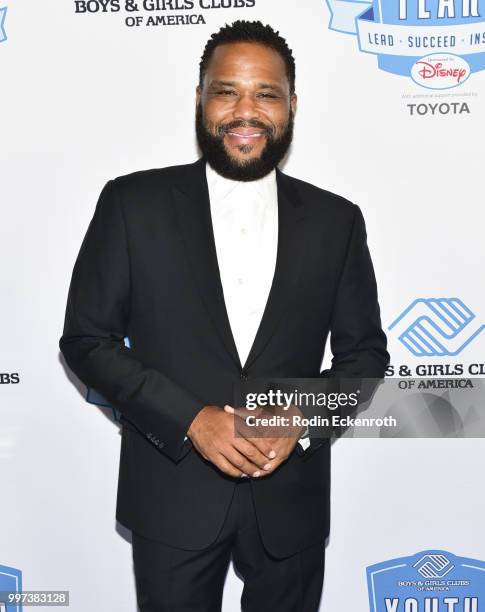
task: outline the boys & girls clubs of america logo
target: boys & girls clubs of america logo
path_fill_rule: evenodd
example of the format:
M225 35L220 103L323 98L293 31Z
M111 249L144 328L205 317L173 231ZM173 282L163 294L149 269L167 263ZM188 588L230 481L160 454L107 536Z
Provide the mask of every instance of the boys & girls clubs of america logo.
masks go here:
M485 69L485 0L326 0L331 14L329 29L356 36L359 51L376 55L378 67L383 71L411 78L418 85L432 90L447 89L460 86L474 73Z
M367 567L367 579L370 608L371 612L480 612L484 609L485 595L485 562L458 556L442 550L426 550L411 556L394 559Z

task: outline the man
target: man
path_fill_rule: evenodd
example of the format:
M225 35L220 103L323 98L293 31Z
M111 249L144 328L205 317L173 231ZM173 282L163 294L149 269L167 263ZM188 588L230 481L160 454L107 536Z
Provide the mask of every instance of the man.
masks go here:
M375 279L367 246L363 217L358 207L341 197L283 174L277 167L290 146L296 107L294 58L283 37L259 22L238 21L214 34L203 51L196 97L196 131L203 158L192 164L137 172L108 181L102 192L74 268L60 348L69 366L85 384L97 390L120 411L123 426L116 518L131 529L138 601L141 611L220 611L224 578L231 557L245 583L241 602L244 612L318 610L324 570L324 542L329 530L330 443L322 439L303 440L301 428L284 437L235 436L234 422L240 379L268 377L383 377L388 360L385 335L381 329ZM320 373L326 338L331 332L332 368ZM129 336L130 349L122 340Z

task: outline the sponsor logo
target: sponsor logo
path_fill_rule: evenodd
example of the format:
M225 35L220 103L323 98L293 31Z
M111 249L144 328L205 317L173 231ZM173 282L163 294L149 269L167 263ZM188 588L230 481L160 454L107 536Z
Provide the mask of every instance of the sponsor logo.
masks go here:
M5 29L5 25L4 27L6 17L7 7L0 7L0 43L6 41L7 39L7 35Z
M468 62L463 58L450 54L444 55L439 53L426 56L418 60L411 69L411 77L417 84L432 89L445 89L455 87L462 84L470 75L470 68Z
M435 550L427 550L408 557L399 558L369 566L367 570L367 578L370 608L371 612L441 612L445 610L449 612L479 612L485 600L485 562L457 556L445 551Z
M452 115L470 114L470 108L468 104L464 102L452 102L450 103L431 103L407 104L407 107L411 116L439 115L443 115L454 114Z
M402 344L416 357L455 356L461 353L484 329L485 325L478 321L476 315L458 298L419 298L412 302L393 322L388 329L394 333Z
M454 568L454 567L446 556L442 554L427 554L415 563L413 567L416 567L419 574L425 578L442 578Z
M193 25L206 24L205 14L216 15L219 9L245 9L255 7L256 0L74 0L74 13L79 14L88 14L119 13L127 27L140 27Z
M20 570L11 567L0 565L0 592L17 593L22 591L22 574ZM0 598L0 612L22 612L22 605L9 603L8 601L2 601L3 598Z
M329 26L331 30L356 36L359 50L376 56L380 70L399 75L410 77L417 85L432 89L445 89L462 85L471 74L485 69L485 0L326 0L331 14Z

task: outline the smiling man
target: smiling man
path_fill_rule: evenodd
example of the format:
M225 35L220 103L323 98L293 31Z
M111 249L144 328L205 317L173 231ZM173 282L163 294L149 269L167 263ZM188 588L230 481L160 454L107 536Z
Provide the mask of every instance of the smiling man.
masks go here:
M226 178L242 181L251 181L262 178L272 171L286 154L291 143L293 132L293 119L296 108L295 81L295 70L292 56L284 46L283 40L273 39L272 46L256 42L232 40L233 30L226 29L210 40L201 63L201 80L197 92L196 128L198 141L203 153L210 165Z
M68 364L84 383L98 391L121 412L122 437L116 518L132 530L134 567L140 611L216 612L221 609L223 585L230 558L244 583L241 607L245 611L311 612L318 610L323 581L326 538L329 532L330 441L306 438L302 426L281 437L235 435L239 382L246 378L383 377L388 360L385 336L381 328L376 286L361 209L341 197L284 174L277 167L291 145L296 107L294 58L285 40L273 29L258 22L238 21L214 34L204 48L196 97L196 131L202 157L193 164L135 172L109 181L104 187L74 267L60 348ZM330 333L333 357L331 370L320 371L326 340Z

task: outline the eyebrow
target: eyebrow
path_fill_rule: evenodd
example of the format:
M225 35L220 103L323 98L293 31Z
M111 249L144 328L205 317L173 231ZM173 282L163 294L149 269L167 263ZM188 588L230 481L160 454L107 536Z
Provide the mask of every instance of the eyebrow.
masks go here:
M263 82L258 84L258 87L262 89L269 89L277 91L282 91L281 87L270 83L265 83Z
M215 80L210 83L209 87L218 87L222 86L233 87L237 86L237 82L235 81ZM282 93L283 91L281 87L270 83L265 82L261 82L257 84L259 89L268 89L280 92Z
M236 85L236 82L232 81L214 80L216 81L212 81L209 86L211 87L226 86L230 87Z

